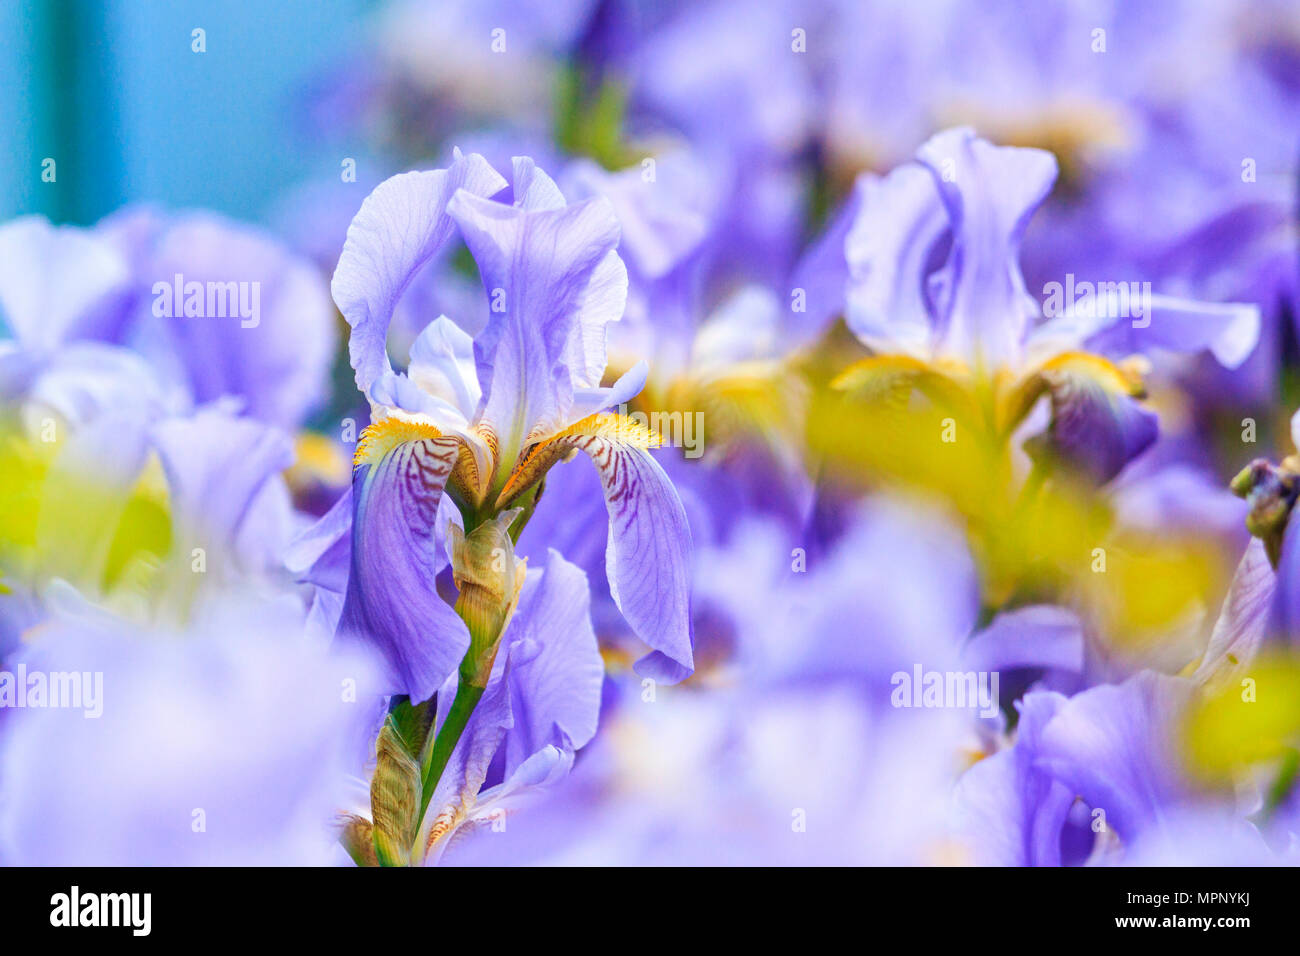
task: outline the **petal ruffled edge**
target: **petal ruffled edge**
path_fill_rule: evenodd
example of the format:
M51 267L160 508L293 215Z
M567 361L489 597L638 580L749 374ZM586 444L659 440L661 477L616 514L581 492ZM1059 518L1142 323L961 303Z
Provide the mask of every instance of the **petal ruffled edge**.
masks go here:
M368 394L372 384L391 367L386 350L387 333L396 304L415 273L445 244L455 225L447 210L448 202L459 189L483 198L497 193L508 184L480 154L463 155L457 150L452 164L445 169L403 173L385 180L366 198L350 226L331 284L333 299L352 329L349 350L359 389Z

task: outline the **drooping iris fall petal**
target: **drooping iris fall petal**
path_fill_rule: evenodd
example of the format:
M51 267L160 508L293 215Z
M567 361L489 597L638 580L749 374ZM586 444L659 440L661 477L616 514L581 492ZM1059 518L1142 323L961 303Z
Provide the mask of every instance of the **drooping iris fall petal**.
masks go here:
M504 505L531 483L529 476L543 471L574 448L590 456L601 479L609 517L606 565L611 594L627 622L654 651L638 662L638 673L671 683L682 680L693 671L690 573L692 540L684 509L672 483L647 450L658 445L658 438L632 420L613 414L601 414L581 421L538 447L520 465L515 479L503 490L500 502Z
M409 430L396 423L386 432L376 433L358 453L359 463L354 475L351 565L339 634L369 641L382 651L392 670L391 692L407 694L417 703L431 697L460 662L469 646L469 633L463 621L437 591L435 578L446 562L434 533L443 488L459 456L459 441L439 435L435 429Z

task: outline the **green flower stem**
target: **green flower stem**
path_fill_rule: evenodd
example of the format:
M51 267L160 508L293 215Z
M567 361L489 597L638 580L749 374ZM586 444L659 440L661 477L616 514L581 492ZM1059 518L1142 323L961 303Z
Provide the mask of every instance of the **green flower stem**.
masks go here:
M514 521L509 530L509 534L513 543L517 544L520 536L534 513L543 490L545 478L543 478L525 493L515 504L523 511Z
M506 548L511 543L504 531L486 523L476 528L468 537L454 536L452 560L460 591L454 610L465 621L471 643L459 667L458 687L447 715L421 760L422 794L417 826L418 833L430 802L447 764L488 684L504 627L513 606L513 595L508 601L503 591L506 586L513 588L514 568L507 572L512 581L507 586L505 569L493 570L503 538Z
M443 772L467 724L485 689L462 680L459 684L457 691L447 715L432 744L425 752L422 768L422 789L421 804L417 826L418 833L431 799Z
M466 531L451 525L449 550L455 583L459 591L454 610L464 622L471 640L459 667L457 689L444 721L421 754L419 771L421 792L415 833L421 834L428 807L452 756L489 683L502 636L524 581L524 563L516 559L507 524L516 522L521 514L513 510L489 517L477 511L463 515ZM413 857L421 860L424 847L416 846Z
M1269 790L1262 815L1266 819L1270 818L1279 806L1283 804L1293 789L1300 776L1300 750L1288 747L1282 759L1278 775Z

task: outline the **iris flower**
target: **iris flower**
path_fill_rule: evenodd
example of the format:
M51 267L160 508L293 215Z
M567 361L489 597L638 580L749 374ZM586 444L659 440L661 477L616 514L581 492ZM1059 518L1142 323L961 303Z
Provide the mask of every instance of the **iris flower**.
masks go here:
M349 348L358 386L371 402L371 422L357 446L351 499L322 520L321 535L341 538L351 509L350 560L338 631L377 643L391 666L395 691L421 702L434 694L466 655L471 639L466 623L438 593L435 578L446 564L441 548L451 514L438 515L446 492L467 535L512 508L523 509L510 530L515 539L539 500L548 468L580 451L590 456L601 478L610 519L606 561L611 593L628 622L653 651L638 663L641 674L668 681L681 680L693 670L689 599L690 534L678 495L648 450L659 442L643 425L605 410L635 397L645 382L647 367L642 362L609 387L600 387L605 370L605 326L621 317L626 299L626 270L616 251L620 225L604 199L568 205L553 181L528 158L516 158L510 185L480 155L456 153L449 168L393 176L367 197L351 226L333 281L333 297L352 328ZM385 341L396 303L411 278L458 230L477 264L489 304L487 323L471 334L444 316L429 323L413 345L407 372L392 370Z
M361 769L360 749L375 718L370 695L378 676L376 662L352 649L327 651L302 639L300 611L290 603L243 596L215 602L183 628L134 624L64 591L62 606L21 654L30 672L102 674L96 704L102 715L88 718L84 707L5 708L0 746L5 772L0 822L0 860L19 865L323 865L339 859L328 821L346 795L348 774Z
M1058 164L1043 150L994 146L964 127L938 133L919 149L915 160L882 177L863 176L855 191L856 214L843 243L848 268L846 322L873 355L846 370L838 383L849 390L880 386L882 382L907 383L971 413L971 420L988 422L997 436L1008 437L1043 396L1050 400L1051 420L1038 446L1102 484L1155 441L1156 415L1137 401L1144 396L1143 362L1127 358L1137 352L1209 350L1225 367L1237 367L1251 353L1259 334L1259 315L1256 306L1204 304L1155 295L1130 309L1098 307L1098 303L1062 302L1060 312L1040 320L1046 309L1027 290L1018 260L1024 228L1055 182Z
M0 337L0 395L33 404L74 426L103 413L183 413L204 404L227 399L250 417L294 431L324 399L336 333L324 282L307 262L261 231L206 212L168 215L147 207L127 207L91 228L56 226L34 215L0 225L0 319L10 335ZM159 291L170 293L178 275L186 286L257 289L257 316L246 319L235 313L234 299L216 315L185 315L183 302L161 302Z
M360 865L377 865L379 847L390 862L439 863L448 849L481 830L497 834L512 826L508 817L568 773L576 753L594 737L599 716L604 668L589 615L589 588L582 571L551 550L544 567L529 570L519 592L517 611L510 617L482 696L440 771L436 785L424 790L415 784L415 760L426 746L408 735L400 742L381 734L376 782L372 782L368 810L347 815L343 841ZM436 705L425 709L425 741L436 749L456 706L459 675L453 675L438 695ZM401 777L404 765L408 786L395 788L385 782ZM394 790L410 794L405 801L393 800ZM422 818L414 811L421 804L428 807ZM509 512L495 523L509 523ZM410 760L401 756L409 748Z
M600 729L569 777L501 832L468 832L441 862L468 865L533 863L595 865L916 864L943 860L948 793L979 721L973 708L894 706L895 678L916 668L945 673L959 667L958 652L978 613L975 568L959 534L938 517L880 499L846 517L842 540L823 557L810 560L806 571L791 569L788 532L781 523L760 517L746 517L727 545L700 545L697 601L730 626L736 645L726 666L710 669L703 643L694 688L661 688L652 703L638 683L612 671Z
M957 784L952 807L954 834L978 865L1054 865L1082 861L1143 865L1158 861L1202 865L1220 861L1261 865L1295 858L1282 840L1280 854L1272 855L1265 840L1266 819L1258 827L1251 816L1260 807L1227 791L1206 790L1188 776L1179 742L1178 724L1198 699L1197 681L1143 671L1120 684L1095 686L1068 699L1052 691L1032 690L1019 703L1020 720L1014 745L973 765Z
M228 591L288 589L280 558L298 523L281 472L293 462L293 444L281 427L294 429L321 395L333 321L323 279L268 236L212 215L194 214L172 219L135 206L91 228L52 225L41 217L28 216L0 225L0 318L10 337L0 339L0 395L8 510L0 544L6 587L15 593L0 608L1 648L48 614L42 594L53 579L61 579L86 597L134 619L182 625ZM154 280L171 286L178 273L188 281L255 282L262 308L257 326L243 327L240 315L153 315Z

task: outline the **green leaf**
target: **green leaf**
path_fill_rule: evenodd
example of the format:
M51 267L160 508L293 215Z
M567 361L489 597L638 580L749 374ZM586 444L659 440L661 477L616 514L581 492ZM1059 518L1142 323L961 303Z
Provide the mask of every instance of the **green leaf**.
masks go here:
M423 750L435 718L435 709L432 705L432 699L417 705L411 705L409 697L402 695L393 697L390 708L389 717L400 740L411 757L418 757Z
M623 169L637 158L625 141L624 131L628 102L626 86L620 81L606 77L597 79L585 74L579 68L570 66L560 71L555 82L556 116L555 140L567 153L590 157L608 170Z

